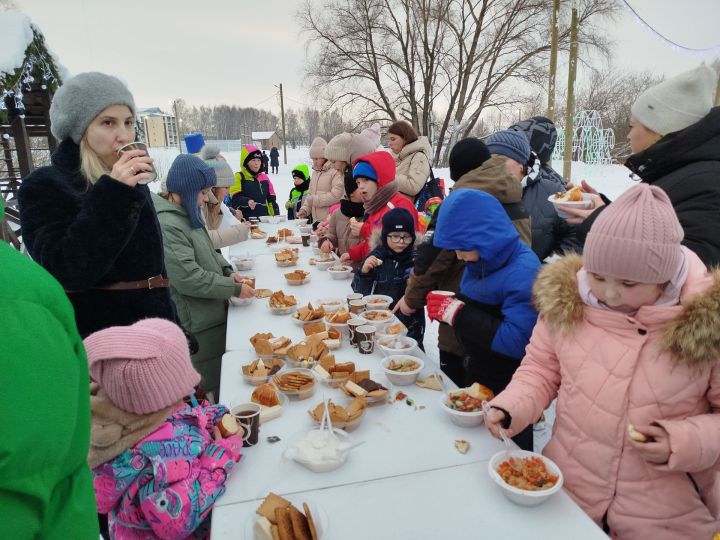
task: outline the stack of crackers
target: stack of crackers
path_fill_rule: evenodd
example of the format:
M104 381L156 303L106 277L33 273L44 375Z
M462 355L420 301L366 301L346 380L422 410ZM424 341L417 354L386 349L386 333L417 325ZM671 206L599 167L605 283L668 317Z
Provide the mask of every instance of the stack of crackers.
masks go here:
M250 338L250 342L255 350L256 354L261 358L270 358L274 356L282 357L286 356L291 345L291 340L285 336L276 337L271 333L257 333Z
M291 307L297 305L297 301L294 296L290 295L285 295L282 291L278 291L273 293L270 297L269 302L269 306L273 308L284 308Z
M330 380L339 382L353 378L356 372L356 368L354 362L336 363L334 356L328 355L320 359L320 363L313 368L313 371L323 380ZM369 376L369 371L364 371L362 372L364 378Z
M298 393L298 394L310 389L315 385L315 380L313 376L296 371L290 371L280 375L273 375L272 380L275 385L283 392L293 394Z
M347 323L352 316L347 310L341 307L336 312L328 313L325 317L326 321L330 323L337 324L343 324Z
M301 321L311 321L321 319L325 314L325 310L321 307L317 309L313 308L312 304L308 303L306 307L299 307L294 317ZM285 277L289 279L288 277L290 274L285 274ZM296 274L298 272L293 272L292 274Z
M260 518L255 524L254 531L256 539L261 540L318 540L319 536L315 522L307 503L303 503L303 513L299 510L289 501L271 492L256 511Z
M290 347L287 352L288 358L296 364L300 364L304 367L311 367L322 360L327 357L331 357L334 364L334 357L329 350L323 341L328 338L328 332L323 331L308 336L307 340L298 343ZM318 323L312 323L304 327L306 328Z

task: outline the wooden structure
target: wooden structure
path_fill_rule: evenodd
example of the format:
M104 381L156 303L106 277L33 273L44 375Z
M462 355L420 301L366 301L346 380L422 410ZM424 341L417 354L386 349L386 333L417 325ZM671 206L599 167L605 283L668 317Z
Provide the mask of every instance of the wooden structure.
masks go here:
M49 155L55 148L56 142L50 131L49 109L54 89L61 83L58 69L45 45L43 35L27 19L14 12L3 12L0 16L12 16L14 24L27 24L32 31L32 41L27 45L23 58L15 63L21 66L11 72L0 72L0 157L0 195L4 202L5 214L0 226L0 237L20 250L21 242L20 215L17 200L17 195L21 180L39 165L38 161L49 162Z

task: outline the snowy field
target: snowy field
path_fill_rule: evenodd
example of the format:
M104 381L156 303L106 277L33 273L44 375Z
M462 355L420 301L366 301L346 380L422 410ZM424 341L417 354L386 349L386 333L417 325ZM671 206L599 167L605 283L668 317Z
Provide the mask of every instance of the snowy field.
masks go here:
M584 180L613 200L628 188L635 184L630 178L628 169L620 165L588 165L574 161L571 176L574 184ZM291 170L303 162L311 167L307 146L293 149L287 148L288 164L283 164L282 149L280 149L280 164L278 174L269 174L277 195L280 208L287 199L292 186ZM554 403L545 413L545 423L536 425L535 438L535 450L540 451L549 440L554 419ZM156 160L155 164L161 177L165 175L178 152L177 148L151 148L150 153ZM426 320L426 329L424 343L428 358L439 364L439 355L437 347L438 324ZM240 151L222 153L235 172L240 169ZM448 168L435 168L435 173L445 180L447 188L451 185ZM555 161L552 166L561 173L563 162ZM153 191L158 191L160 183L155 181L150 186Z

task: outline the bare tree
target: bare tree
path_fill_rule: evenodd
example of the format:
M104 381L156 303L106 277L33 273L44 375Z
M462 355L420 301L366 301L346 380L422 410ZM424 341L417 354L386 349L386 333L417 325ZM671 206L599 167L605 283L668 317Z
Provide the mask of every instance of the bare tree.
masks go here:
M301 122L303 125L304 130L307 136L306 143L310 144L313 138L320 135L320 127L321 123L320 118L321 116L318 110L307 107L301 112Z
M435 159L439 160L444 147L446 156L453 139L470 134L485 108L518 102L517 91L513 91L513 83L520 81L545 85L546 71L544 64L549 47L550 0L326 0L320 5L307 0L298 14L312 52L306 71L317 91L333 102L338 107L350 107L364 120L377 119L391 121L405 117L421 134L433 134L436 142ZM579 0L580 43L606 54L609 46L592 25L594 21L614 14L617 5L611 0ZM559 34L560 47L568 47L569 28L562 27Z

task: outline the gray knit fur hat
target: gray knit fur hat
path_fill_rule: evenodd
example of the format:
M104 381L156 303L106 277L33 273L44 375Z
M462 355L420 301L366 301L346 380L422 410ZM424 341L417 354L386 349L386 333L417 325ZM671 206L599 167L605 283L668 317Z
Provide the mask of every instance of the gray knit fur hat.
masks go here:
M51 130L54 136L60 141L70 138L77 144L79 144L88 126L94 118L106 108L112 105L127 105L134 116L136 111L133 97L123 82L113 76L97 72L85 72L77 75L66 81L55 94L50 109Z
M228 163L224 160L219 158L220 154L220 150L217 146L211 145L207 145L202 148L201 157L207 165L214 169L217 179L216 187L224 188L228 188L233 185L235 181L234 172Z

